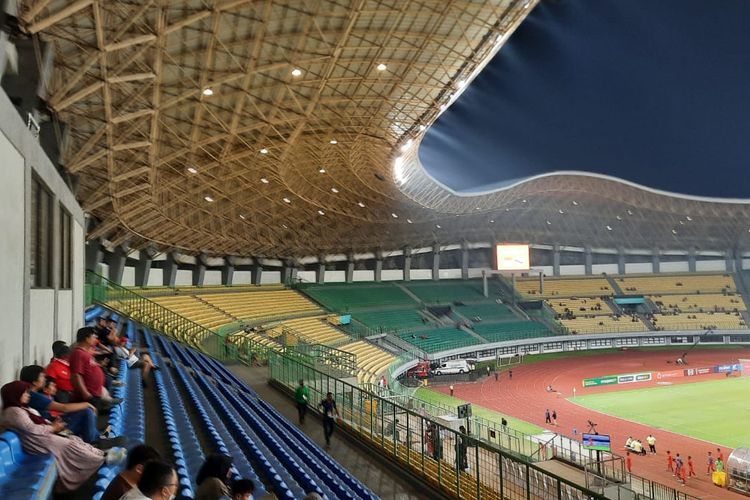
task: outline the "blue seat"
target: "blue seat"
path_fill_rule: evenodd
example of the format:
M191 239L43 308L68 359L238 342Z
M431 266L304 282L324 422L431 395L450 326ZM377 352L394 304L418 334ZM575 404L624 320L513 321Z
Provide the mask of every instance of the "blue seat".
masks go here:
M0 434L0 492L5 500L9 498L15 499L28 498L45 498L51 494L57 475L54 459L51 455L30 455L23 451L19 437L12 430Z

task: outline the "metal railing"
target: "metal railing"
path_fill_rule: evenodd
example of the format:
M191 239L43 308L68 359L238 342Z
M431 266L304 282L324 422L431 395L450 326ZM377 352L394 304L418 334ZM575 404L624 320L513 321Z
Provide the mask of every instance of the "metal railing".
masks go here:
M544 470L535 464L516 455L493 447L458 431L457 425L445 425L412 409L329 375L284 354L274 352L270 354L269 374L273 383L291 394L301 378L311 391L311 401L321 401L327 392L333 393L341 417L339 424L368 445L385 455L447 495L464 499L492 499L505 498L514 499L547 498L604 499L604 496Z

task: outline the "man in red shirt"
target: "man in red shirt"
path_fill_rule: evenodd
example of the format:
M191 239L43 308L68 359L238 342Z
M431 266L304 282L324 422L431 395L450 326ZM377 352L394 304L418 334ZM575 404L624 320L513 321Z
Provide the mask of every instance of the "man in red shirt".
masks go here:
M112 399L106 407L102 401L105 392L104 387L105 375L101 367L94 357L97 334L95 328L85 327L78 330L77 335L77 342L73 349L69 359L72 383L76 400L90 402L100 410L105 410L112 405L119 404L120 400Z
M45 369L46 374L55 381L57 388L57 392L55 396L55 400L62 403L69 403L72 399L74 388L71 381L71 376L69 360L70 354L70 348L63 343L56 343L53 347L53 358L49 365Z

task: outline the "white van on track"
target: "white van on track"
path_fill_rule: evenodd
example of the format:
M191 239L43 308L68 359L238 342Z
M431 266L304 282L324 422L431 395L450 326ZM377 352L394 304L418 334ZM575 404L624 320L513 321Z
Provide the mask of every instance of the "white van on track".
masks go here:
M438 375L458 374L467 373L472 370L473 370L473 366L469 364L466 360L450 360L441 362L439 366L435 368L434 373Z

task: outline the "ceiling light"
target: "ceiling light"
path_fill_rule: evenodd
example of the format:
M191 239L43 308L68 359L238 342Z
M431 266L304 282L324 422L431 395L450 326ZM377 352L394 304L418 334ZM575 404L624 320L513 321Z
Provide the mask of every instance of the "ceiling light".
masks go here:
M546 223L547 225L551 225L552 224L551 221L547 220Z
M282 224L282 226L284 229L288 229L288 226L286 224Z
M633 212L632 211L628 209L627 212L628 215L633 215Z
M692 221L692 217L688 216L686 217L687 221Z
M623 218L619 215L615 217L617 218L616 219L619 221L623 220L621 219Z
M560 209L558 211L559 214L563 214L565 213L564 210Z
M679 222L680 225L684 225L684 223L681 219Z
M322 216L326 215L324 214L326 213L322 210L318 210L317 213Z
M419 128L420 131L424 131L426 128L426 126L422 124L421 125L420 123Z
M574 200L573 199L572 203L574 206L578 206L578 202Z
M495 222L495 220L491 220L488 222L493 223Z
M188 167L187 170L189 173L194 174L198 173L198 170L194 167L190 166L192 167Z
M210 196L208 195L204 197L204 200L208 202L214 202L214 199Z
M205 88L202 92L203 95L206 96L211 96L215 93L214 92L211 88Z
M326 173L326 169L322 167L319 169L319 173L323 174Z
M357 203L359 207L364 208L365 206L366 205L362 202L359 202Z
M527 204L527 200L525 199L523 199L522 202L523 203L525 204L526 202Z
M381 63L379 65L378 63L377 70L379 71L383 71L387 69L387 66L385 64Z
M329 142L330 144L335 145L339 142L335 139L331 139Z
M608 231L612 231L612 227L609 225L607 225L606 228Z
M478 211L482 209L479 207L475 207L475 211L476 209Z
M407 219L407 223L411 224L413 223L411 219ZM750 230L749 231L750 233Z
M392 213L391 216L394 218L398 218L398 215L396 213Z
M441 229L441 225L437 224L436 225L435 227L438 229Z
M673 235L676 235L677 234L677 230L676 229L672 229L672 231L671 231Z
M268 154L268 149L264 148L263 148L259 150L260 153L266 155L264 154Z
M265 184L268 184L269 182L270 181L266 178L261 178L260 181Z
M240 219L245 220L246 218L244 215L240 214L239 217Z
M294 68L291 73L293 77L298 77L302 75L302 71L298 68Z
M457 86L459 89L465 86L466 82L467 81L462 79L457 82Z
M282 200L286 203L291 203L291 200L289 198L285 197Z
M338 193L339 191L336 187L332 187L331 190L334 193Z

